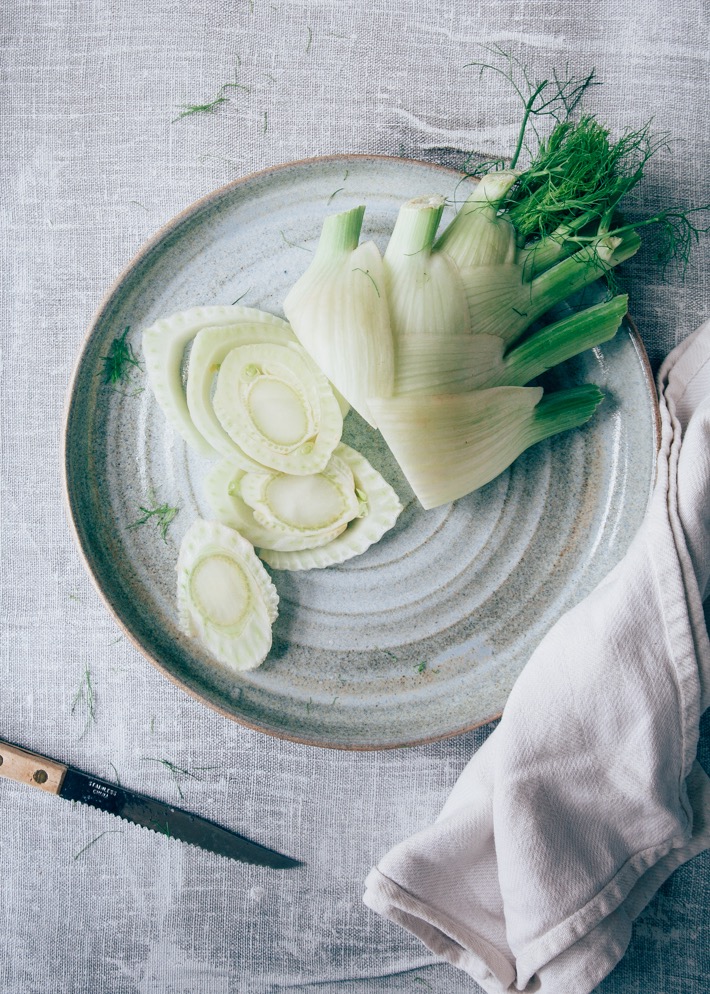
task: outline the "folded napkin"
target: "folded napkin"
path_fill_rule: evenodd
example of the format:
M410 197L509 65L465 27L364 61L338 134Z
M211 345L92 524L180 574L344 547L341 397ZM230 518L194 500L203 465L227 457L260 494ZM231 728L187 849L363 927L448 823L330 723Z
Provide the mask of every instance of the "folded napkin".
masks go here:
M624 559L584 601L559 620L534 653L512 690L500 723L465 768L436 822L391 850L367 876L365 901L372 909L415 933L434 952L470 974L486 992L538 991L542 994L588 994L624 955L635 919L673 869L710 845L710 781L696 760L699 720L710 701L710 645L702 609L710 575L710 321L670 353L658 377L662 433L655 486L647 514Z

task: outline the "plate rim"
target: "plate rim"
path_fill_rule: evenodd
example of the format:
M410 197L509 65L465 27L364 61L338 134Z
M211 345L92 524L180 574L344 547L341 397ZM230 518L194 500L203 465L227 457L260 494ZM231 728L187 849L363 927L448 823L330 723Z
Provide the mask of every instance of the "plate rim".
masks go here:
M502 710L457 729L408 741L381 744L375 743L324 742L257 724L210 700L173 673L144 647L121 617L92 567L79 529L78 512L73 503L69 478L69 427L75 404L77 381L93 335L110 310L113 300L138 266L144 263L180 226L236 189L250 182L288 169L348 161L402 163L409 165L419 165L448 174L453 178L464 179L468 176L461 170L424 160L373 153L341 153L287 161L245 174L216 188L192 202L166 221L139 247L103 294L87 325L75 359L66 390L62 422L60 454L63 502L73 541L85 569L104 606L132 645L171 683L203 706L244 727L280 740L325 749L350 752L373 752L428 745L463 735L501 719ZM643 378L650 396L656 456L661 444L661 418L655 380L648 355L637 326L628 312L624 318L642 370ZM655 471L650 482L649 499L654 485Z

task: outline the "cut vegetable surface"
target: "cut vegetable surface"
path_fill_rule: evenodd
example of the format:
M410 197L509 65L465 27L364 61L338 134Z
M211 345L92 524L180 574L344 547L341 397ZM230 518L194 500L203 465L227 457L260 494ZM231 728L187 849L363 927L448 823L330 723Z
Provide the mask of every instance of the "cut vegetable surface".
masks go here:
M352 469L335 454L321 473L304 476L295 476L278 473L268 475L248 473L241 479L241 498L251 507L258 522L275 530L311 533L342 531L350 521L362 512L355 489Z
M347 465L352 472L356 494L360 507L358 516L352 519L344 530L325 544L316 548L306 548L299 551L277 551L261 548L258 553L264 561L275 569L294 570L321 568L340 563L360 554L382 538L394 525L402 509L401 503L395 491L371 465L365 457L342 442L336 449L335 455Z
M221 663L233 670L252 670L266 658L272 642L271 627L278 614L278 595L269 576L249 543L237 532L220 523L198 519L187 531L181 544L177 567L178 575L177 599L180 627L185 634L197 638Z
M286 322L271 314L252 308L242 307L238 305L222 306L215 305L191 308L157 321L142 333L142 347L148 378L154 394L169 423L193 449L204 455L214 455L213 447L196 427L189 412L183 381L183 365L186 349L200 330L208 327L239 322L261 323L288 328Z
M296 339L286 322L246 322L203 328L195 336L190 353L186 389L186 398L189 415L197 429L214 450L227 458L238 462L244 469L257 469L260 464L248 456L240 445L225 431L214 410L212 403L214 384L222 362L232 349L255 342L285 345L291 343L296 344Z
M333 529L310 531L299 529L289 529L282 525L276 529L258 521L253 510L241 497L241 484L246 474L244 470L228 461L224 461L214 466L205 479L205 494L213 514L216 519L237 530L256 547L284 551L294 551L326 544L342 530L341 526Z
M268 468L297 475L317 473L325 467L342 433L342 417L338 403L326 378L301 348L261 343L233 348L222 361L213 400L214 412L227 433L253 460Z

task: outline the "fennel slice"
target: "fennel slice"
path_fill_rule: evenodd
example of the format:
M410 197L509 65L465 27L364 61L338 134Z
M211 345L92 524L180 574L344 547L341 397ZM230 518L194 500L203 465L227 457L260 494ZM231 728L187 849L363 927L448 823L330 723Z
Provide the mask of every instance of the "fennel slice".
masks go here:
M214 449L195 426L189 413L182 376L182 364L185 350L200 329L216 325L245 321L288 327L285 321L266 312L237 305L214 305L190 308L154 322L142 335L142 348L147 376L154 395L169 424L193 449L204 455L214 455Z
M286 552L257 548L258 555L272 568L283 570L305 570L313 568L322 568L340 563L363 553L393 527L402 509L401 503L395 491L374 468L363 455L342 442L335 450L335 455L349 466L352 471L356 490L361 501L367 505L367 513L350 521L344 531L323 546L291 552Z
M301 348L263 343L238 347L230 351L221 364L212 403L216 415L226 432L249 456L263 467L296 475L305 475L319 472L325 467L341 437L343 424L339 405L326 378Z
M236 531L218 522L197 519L188 529L181 544L178 560L177 602L180 628L186 635L198 639L218 661L234 671L254 669L266 658L272 643L271 627L278 614L278 594L268 574L257 557L251 544Z
M234 463L225 460L216 464L207 475L204 482L205 495L215 518L238 531L256 547L289 552L328 543L344 529L345 525L316 533L268 527L257 520L252 509L241 497L241 484L246 472Z
M210 326L202 329L195 336L190 354L186 390L187 407L193 424L215 451L246 469L257 470L262 468L260 463L247 455L235 439L231 438L223 427L213 409L212 398L214 380L224 359L233 348L258 343L297 345L295 337L287 323L255 322L242 322L235 324Z
M355 490L353 474L348 464L334 455L320 473L302 476L279 473L265 474L246 473L241 480L240 488L242 500L252 508L255 520L265 527L279 531L302 532L305 538L309 533L315 536L335 530L342 531L350 521L364 511Z
M470 332L470 317L462 281L453 260L444 252L432 253L432 247L445 202L441 196L423 196L407 201L400 209L383 257L386 292L395 347L399 336L421 334L438 334L443 337L453 334L464 334Z

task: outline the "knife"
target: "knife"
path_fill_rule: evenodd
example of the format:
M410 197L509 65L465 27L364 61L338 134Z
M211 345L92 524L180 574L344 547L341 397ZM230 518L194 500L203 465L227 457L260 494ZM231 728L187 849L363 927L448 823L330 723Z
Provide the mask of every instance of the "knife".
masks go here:
M199 816L85 773L76 768L26 750L0 739L0 776L32 786L71 801L78 801L164 835L175 838L213 853L243 862L277 868L287 868L303 865L298 861L262 846Z

